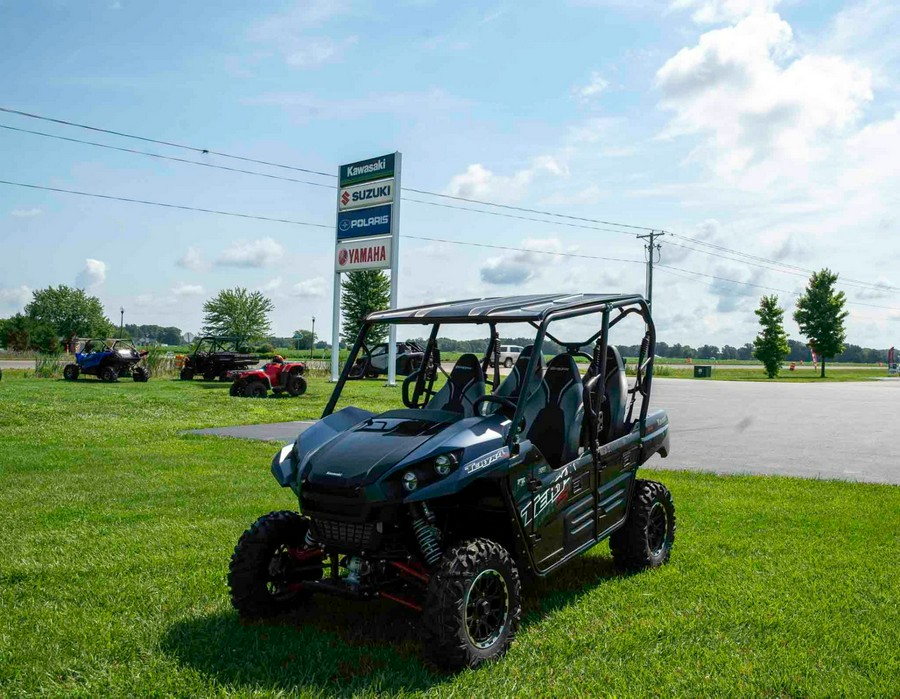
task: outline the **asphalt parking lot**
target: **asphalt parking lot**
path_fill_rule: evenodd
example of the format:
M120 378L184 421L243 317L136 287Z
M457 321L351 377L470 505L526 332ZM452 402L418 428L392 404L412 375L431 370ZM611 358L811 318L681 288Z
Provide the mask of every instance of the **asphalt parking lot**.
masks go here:
M668 409L671 427L671 454L667 459L653 458L649 464L663 468L724 473L774 474L813 478L900 484L900 380L817 384L699 381L657 378L654 383L653 405ZM290 422L199 430L195 433L289 442L312 422Z

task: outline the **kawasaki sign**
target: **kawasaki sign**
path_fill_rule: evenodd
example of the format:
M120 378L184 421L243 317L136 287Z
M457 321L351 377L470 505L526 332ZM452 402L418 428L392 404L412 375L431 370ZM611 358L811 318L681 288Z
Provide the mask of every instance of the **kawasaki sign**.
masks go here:
M364 182L392 177L395 169L395 153L341 166L339 172L339 187L343 187Z

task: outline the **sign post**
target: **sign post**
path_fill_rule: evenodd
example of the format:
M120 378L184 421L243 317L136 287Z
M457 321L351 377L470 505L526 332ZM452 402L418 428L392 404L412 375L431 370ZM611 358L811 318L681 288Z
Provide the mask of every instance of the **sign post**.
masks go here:
M397 304L399 245L399 201L401 162L401 154L398 152L345 165L339 168L339 182L337 203L331 373L333 382L338 380L340 364L339 357L341 273L377 269L390 269L390 307L395 308ZM396 386L396 329L392 324L389 332L388 385Z

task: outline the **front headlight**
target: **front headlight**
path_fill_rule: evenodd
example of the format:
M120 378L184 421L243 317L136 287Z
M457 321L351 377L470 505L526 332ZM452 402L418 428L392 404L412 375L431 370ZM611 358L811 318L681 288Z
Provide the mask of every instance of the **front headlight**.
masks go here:
M418 479L415 473L411 471L408 471L403 474L402 481L404 489L410 492L414 491L418 485Z
M437 474L444 477L450 474L450 473L457 464L457 459L454 454L442 454L435 458L434 463L434 469Z

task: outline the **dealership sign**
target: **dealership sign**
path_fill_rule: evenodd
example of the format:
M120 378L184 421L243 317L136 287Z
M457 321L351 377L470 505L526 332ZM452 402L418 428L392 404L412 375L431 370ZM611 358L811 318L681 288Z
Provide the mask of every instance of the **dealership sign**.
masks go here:
M395 153L341 166L339 172L339 186L343 187L373 180L393 177L395 168Z
M352 210L362 207L373 206L393 202L394 194L394 182L392 178L348 187L341 187L338 205L340 211Z
M339 374L339 345L341 281L341 274L367 270L390 270L390 308L396 308L398 295L399 216L402 155L397 152L339 166L337 197L334 270L331 374L333 381L337 381ZM388 331L389 336L388 385L396 385L396 328L392 324Z
M391 261L392 240L390 236L383 237L356 239L345 241L339 241L336 247L335 272L345 272L370 269L386 269L390 267Z
M362 237L391 234L392 207L390 204L377 206L338 213L337 239L341 240Z

